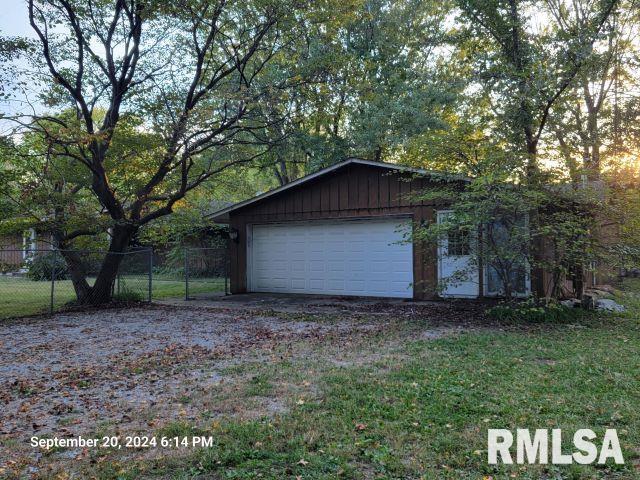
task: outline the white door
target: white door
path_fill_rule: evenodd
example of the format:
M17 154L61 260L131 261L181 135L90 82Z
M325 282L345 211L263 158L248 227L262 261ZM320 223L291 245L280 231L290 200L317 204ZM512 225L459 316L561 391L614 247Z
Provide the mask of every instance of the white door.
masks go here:
M438 246L438 280L441 286L441 297L478 297L479 281L478 269L473 263L472 250L476 237L465 232L455 231L445 235L440 240ZM452 211L437 211L437 217L438 223L445 223Z
M248 247L248 284L249 291L364 296L397 297L412 298L413 260L412 244L403 240L403 235L411 225L410 219L388 219L344 220L327 222L319 221L252 226Z

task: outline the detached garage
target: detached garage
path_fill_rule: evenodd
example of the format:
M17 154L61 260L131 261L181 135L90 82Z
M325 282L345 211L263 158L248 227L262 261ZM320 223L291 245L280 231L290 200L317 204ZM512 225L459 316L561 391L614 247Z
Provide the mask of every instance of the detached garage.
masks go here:
M229 224L232 232L231 253L231 293L270 292L407 298L423 299L435 296L439 268L438 263L446 263L446 252L411 243L407 238L415 224L437 221L439 211L446 207L415 199L415 194L440 182L466 182L462 178L446 177L398 165L355 159L350 159L248 200L231 206L212 215L213 221ZM472 284L456 291L455 296L477 296L479 285L477 279ZM454 260L460 263L460 254Z

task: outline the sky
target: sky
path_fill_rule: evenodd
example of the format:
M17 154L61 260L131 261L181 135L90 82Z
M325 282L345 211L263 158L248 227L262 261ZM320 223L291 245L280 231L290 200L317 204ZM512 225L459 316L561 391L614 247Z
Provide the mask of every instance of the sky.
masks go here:
M26 0L0 0L0 36L7 37L36 37L29 24ZM0 103L0 113L7 114L14 114L24 110L24 105L20 103L19 98L9 102L4 101ZM14 125L9 122L0 120L0 133L6 133L5 131Z
M23 0L1 0L2 7L0 15L0 30L3 36L33 36L33 33L30 27L28 19L26 2Z

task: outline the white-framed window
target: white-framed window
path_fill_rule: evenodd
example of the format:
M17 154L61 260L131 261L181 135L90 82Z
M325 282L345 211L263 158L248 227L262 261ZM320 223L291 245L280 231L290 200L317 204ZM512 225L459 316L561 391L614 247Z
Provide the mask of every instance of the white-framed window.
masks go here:
M32 258L37 248L37 238L36 233L34 228L28 230L23 233L23 253L22 251L23 260L27 260Z

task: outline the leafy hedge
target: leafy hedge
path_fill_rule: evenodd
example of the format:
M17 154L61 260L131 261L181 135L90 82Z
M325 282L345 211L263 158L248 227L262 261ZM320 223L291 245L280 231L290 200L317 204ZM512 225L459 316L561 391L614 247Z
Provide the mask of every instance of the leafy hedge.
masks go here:
M542 303L530 299L525 301L500 304L490 308L486 312L489 317L499 321L518 322L565 322L577 320L589 315L592 313L581 308L574 308L566 306L556 302Z
M27 263L27 277L32 280L37 281L51 281L54 274L55 274L55 280L64 280L68 278L68 271L66 263L62 257L58 252L52 251L35 257Z

